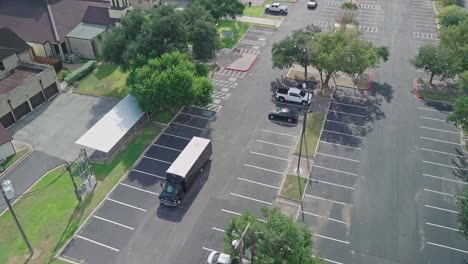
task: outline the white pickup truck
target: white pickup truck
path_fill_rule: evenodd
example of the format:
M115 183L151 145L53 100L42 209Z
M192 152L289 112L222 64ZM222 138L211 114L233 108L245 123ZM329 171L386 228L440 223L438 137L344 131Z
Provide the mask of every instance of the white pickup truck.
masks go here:
M279 13L284 14L288 13L288 6L286 5L281 4L277 2L275 2L270 5L266 5L265 8L265 12L267 13L271 12L275 12Z
M296 88L278 88L276 92L276 99L280 101L281 102L287 101L292 102L299 103L303 105L307 105L311 103L312 101L312 93Z

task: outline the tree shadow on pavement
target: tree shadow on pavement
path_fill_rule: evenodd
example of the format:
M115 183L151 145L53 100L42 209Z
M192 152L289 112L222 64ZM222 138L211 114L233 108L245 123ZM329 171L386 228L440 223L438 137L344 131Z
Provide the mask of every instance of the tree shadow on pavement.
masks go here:
M468 182L468 164L467 159L463 151L458 148L456 148L457 155L456 158L452 159L452 162L453 166L457 167L456 169L452 169L453 174L465 182Z

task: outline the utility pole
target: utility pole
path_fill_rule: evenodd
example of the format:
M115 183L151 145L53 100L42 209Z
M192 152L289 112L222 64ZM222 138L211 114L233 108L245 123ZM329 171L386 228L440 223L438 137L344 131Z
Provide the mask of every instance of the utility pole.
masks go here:
M299 173L300 163L301 158L302 154L302 144L304 136L304 131L305 133L307 114L309 109L308 108L310 107L307 107L307 111L303 111L304 118L303 116L303 124L301 132L300 148L299 153L299 157L297 167L297 173ZM305 48L301 51L305 53L305 82L307 81L307 73L308 55L306 50ZM307 94L307 104L309 103L310 97L310 92L305 83L303 83L302 88L306 90Z
M8 180L4 180L0 186L0 189L10 211L19 230L28 248L31 258L34 254L34 252L32 247L18 220L10 202L10 199L13 199L14 195L14 191L10 181Z
M247 231L250 226L250 222L249 222L241 235L241 236L238 240L234 240L232 246L233 244L234 250L239 252L239 264L243 264L243 241L244 235L245 235Z
M81 196L79 195L78 188L72 174L71 165L68 161L66 164L66 168L69 173L73 186L74 186L75 194L77 198L78 202L81 202Z

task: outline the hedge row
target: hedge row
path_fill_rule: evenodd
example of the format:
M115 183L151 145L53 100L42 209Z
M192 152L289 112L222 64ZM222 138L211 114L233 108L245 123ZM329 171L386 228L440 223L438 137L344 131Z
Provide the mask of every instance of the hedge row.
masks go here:
M96 65L97 62L93 60L87 62L82 66L68 75L64 80L69 84L73 84L75 82L80 80L95 69Z

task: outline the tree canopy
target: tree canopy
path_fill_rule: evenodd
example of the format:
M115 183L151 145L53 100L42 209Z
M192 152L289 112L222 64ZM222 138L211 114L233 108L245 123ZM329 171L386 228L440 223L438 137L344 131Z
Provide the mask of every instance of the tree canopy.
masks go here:
M459 25L461 23L465 20L468 19L468 11L466 11L459 7L455 5L454 5L443 8L437 16L439 23L442 27L455 26Z
M468 96L463 96L456 99L455 102L454 106L454 110L448 118L448 120L460 126L466 131L468 131ZM467 226L468 228L468 224L467 222Z
M446 49L436 46L429 44L427 44L420 47L417 55L410 60L410 62L415 68L424 70L426 73L430 74L430 78L429 83L432 85L433 77L437 75L443 78L450 77L454 77L454 72L453 67L456 67L455 63L452 59L452 54Z
M136 98L141 109L146 112L155 112L163 110L173 110L185 106L195 104L203 106L211 102L211 94L213 90L213 86L209 79L205 76L198 76L194 65L187 56L179 52L166 53L159 58L148 60L146 64L137 67L132 69L127 80L127 84L130 88L131 92Z
M250 222L250 225L243 238L243 250L250 250L252 256L251 260L251 264L264 263L278 264L289 263L314 264L324 263L321 260L313 256L312 247L312 234L303 223L296 222L291 218L283 214L276 208L271 209L263 208L262 211L265 217L266 222L261 222L247 210L241 216L232 218L225 233L225 251L229 253L232 257L238 256L232 246L232 241L237 240Z
M210 12L212 16L215 20L219 20L220 18L227 17L235 18L236 15L241 15L245 7L240 1L236 0L191 0L190 5L189 3L188 10L194 6L201 6Z

